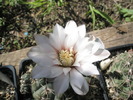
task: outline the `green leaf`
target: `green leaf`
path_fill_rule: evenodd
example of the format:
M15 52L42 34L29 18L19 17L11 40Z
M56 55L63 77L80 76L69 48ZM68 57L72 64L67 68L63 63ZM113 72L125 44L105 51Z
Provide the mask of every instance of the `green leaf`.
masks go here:
M103 18L107 20L110 24L114 24L114 22L112 18L110 17L105 13L96 9L94 9L94 12L98 14Z
M96 21L95 18L96 20L95 16L94 9L91 5L89 5L91 13L92 18L93 28L94 29Z
M14 40L13 43L14 44L18 44L18 40Z
M27 4L32 8L36 8L41 7L45 5L47 5L51 2L50 1L38 0L31 2L26 2L26 4Z
M125 14L125 13L129 15L133 15L133 9L129 9L123 8L120 10L120 13Z
M128 22L133 21L133 9L121 8L120 10L120 14L123 14L123 17L126 19L124 20Z
M130 17L126 17L125 20L125 21L130 22L131 20L131 18Z
M133 15L129 18L133 19Z
M92 12L91 11L92 10L87 11L86 15L88 15Z

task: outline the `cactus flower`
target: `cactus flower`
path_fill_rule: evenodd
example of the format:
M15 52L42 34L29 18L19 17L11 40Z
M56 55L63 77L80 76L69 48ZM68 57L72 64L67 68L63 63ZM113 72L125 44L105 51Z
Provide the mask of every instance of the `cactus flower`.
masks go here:
M84 76L95 75L99 75L99 73L96 66L92 63L102 60L108 57L110 54L108 50L105 50L104 44L102 42L99 38L91 37L85 37L86 33L86 30L85 25L77 26L77 24L73 21L68 21L64 29L62 26L61 26L57 24L54 26L53 33L51 33L49 37L48 37L41 35L35 35L35 39L37 44L37 46L33 47L28 53L28 57L32 59L36 64L32 71L32 77L35 78L44 78L42 77L49 78L53 78L53 88L55 92L55 94L62 94L68 89L69 85L70 84L73 90L79 95L85 95L89 90L89 86Z

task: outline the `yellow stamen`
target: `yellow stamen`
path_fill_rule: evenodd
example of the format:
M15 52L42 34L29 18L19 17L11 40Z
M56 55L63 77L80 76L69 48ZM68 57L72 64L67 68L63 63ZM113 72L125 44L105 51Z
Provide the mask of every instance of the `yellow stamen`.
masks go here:
M72 66L72 65L74 62L74 55L72 51L65 50L61 50L59 53L59 59L62 65L62 66L67 67L68 65L68 67Z

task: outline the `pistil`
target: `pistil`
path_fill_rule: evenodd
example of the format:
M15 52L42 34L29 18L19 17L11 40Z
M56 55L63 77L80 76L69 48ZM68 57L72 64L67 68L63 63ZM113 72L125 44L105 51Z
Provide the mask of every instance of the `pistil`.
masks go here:
M67 67L73 66L72 65L74 62L74 55L72 51L65 50L61 50L59 53L59 61L61 62L62 66Z

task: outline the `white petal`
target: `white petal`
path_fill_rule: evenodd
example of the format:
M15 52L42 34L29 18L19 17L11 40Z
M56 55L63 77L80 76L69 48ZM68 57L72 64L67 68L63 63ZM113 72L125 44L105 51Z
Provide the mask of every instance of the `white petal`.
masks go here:
M59 38L61 44L63 44L64 38L65 40L66 35L64 31L64 28L61 26L57 24L56 25L54 29L53 34L57 35Z
M57 58L53 60L54 65L60 65L61 63L60 62Z
M63 68L63 71L66 76L68 73L71 69L72 68Z
M53 89L54 87L55 93L56 95L61 94L62 94L68 89L69 85L69 74L66 75L62 74L60 76L56 77L53 84Z
M35 47L34 47L28 52L27 56L31 59L36 63L42 66L49 66L53 65L53 61L52 58L51 58L46 54L42 53L42 52L38 46Z
M96 66L90 63L84 63L83 65L82 63L80 67L76 67L77 70L83 74L87 76L92 75L99 75L99 72Z
M66 32L67 36L64 42L65 49L68 49L72 47L76 44L77 41L80 36L78 32L78 28L75 22L73 21L69 21L66 25L65 30L65 34Z
M101 53L97 55L93 54L95 55L91 55L91 56L84 59L85 60L93 63L94 62L100 61L105 59L109 57L110 56L110 52L107 50L103 50L102 53ZM83 62L84 62L84 61L83 60Z
M51 78L56 77L62 74L63 72L63 68L56 66L52 66L51 68L51 72L49 78Z
M72 20L68 22L67 23L65 29L65 33L69 35L70 34L71 34L76 31L78 31L77 28L77 24Z
M44 52L55 52L51 45L50 44L49 40L46 36L42 35L37 35L39 34L35 35L35 38L37 45L41 46L40 47L43 51Z
M103 42L98 38L96 38L94 44L93 48L92 49L92 53L97 53L97 54L101 53L104 49L105 48Z
M53 49L60 50L61 50L61 44L58 36L54 34L50 34L49 40L50 38L50 44L55 48Z
M92 53L92 49L94 45L93 42L89 41L87 46L86 49L90 52Z
M78 39L79 35L76 33L78 32L74 33L73 33L69 35L67 35L66 40L65 38L64 45L65 49L68 49L74 46L76 43Z
M101 44L101 48L104 49L105 47L103 43L100 38L96 38L95 42L97 42Z
M50 75L50 69L52 68L48 67L45 67L35 66L32 71L32 78L41 78L46 77Z
M51 45L49 40L46 36L42 35L37 35L39 34L35 35L35 39L38 46L40 48L41 52L46 53L50 53L48 54L52 53L50 52L55 53L55 51L53 47Z
M75 62L77 63L78 62L79 64L80 61L85 59L85 58L90 56L92 52L92 47L95 45L93 43L89 41L88 43L88 38L86 38L82 39L78 40L78 41L75 46L74 49L77 53L76 54L75 56L76 60ZM80 42L80 40L81 40L81 41Z
M86 29L85 25L80 25L82 26L78 26L78 32L81 38L85 37L86 33Z
M47 56L53 59L57 59L58 57L58 56L57 52L50 52L45 54L47 55Z
M60 45L62 47L64 43L64 41L66 37L66 35L64 31L64 28L58 24L56 24L54 28L53 32L55 39L54 37L54 41ZM55 46L55 45L54 44L54 46Z
M71 66L79 67L80 66L80 62L77 60L75 60L74 64Z
M63 32L64 28L58 24L57 23L54 27L53 32L53 34L58 35L60 37L62 34L62 30Z
M88 34L86 34L90 36L88 36L89 40L90 41L95 41L96 38L92 35Z
M76 70L74 68L72 71L71 69L70 76L70 83L73 89L77 94L81 95L85 95L89 90L88 84L84 77Z
M81 38L83 39L79 38L74 47L74 50L77 52L84 50L88 45L89 43L88 42L88 38L87 37L85 38Z
M76 59L75 62L79 63L83 60L86 60L86 57L90 57L89 54L90 56L90 51L88 49L84 49L84 50L78 52L75 56Z
M49 40L46 36L37 34L33 37L35 37L35 42L36 40L37 45L49 44Z
M41 67L43 66L39 67L41 66L35 66L37 67L33 68L32 73L32 77L35 78L44 78L42 77L49 78L53 78L58 76L63 73L62 68L56 66L50 67Z

